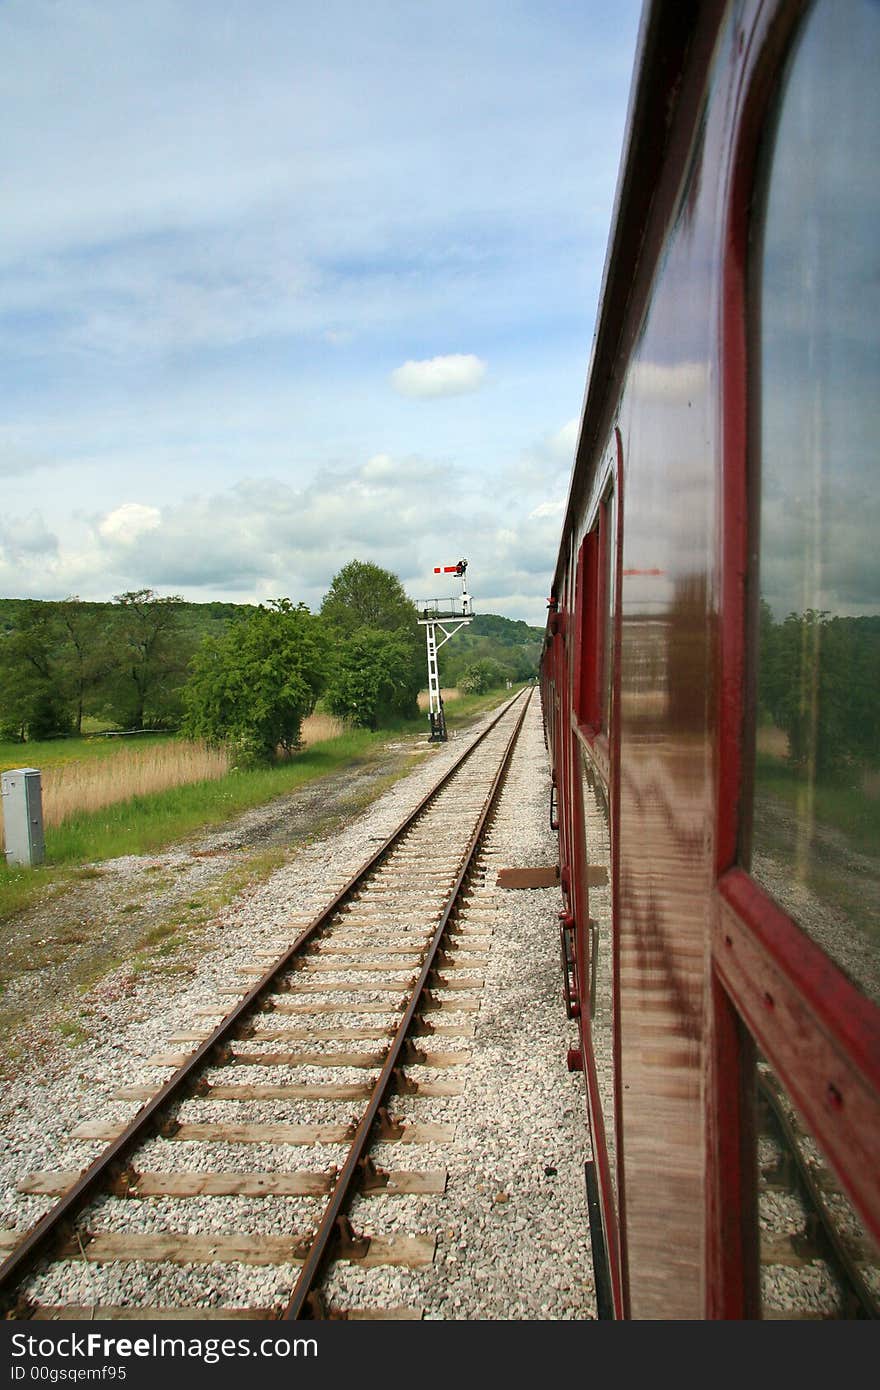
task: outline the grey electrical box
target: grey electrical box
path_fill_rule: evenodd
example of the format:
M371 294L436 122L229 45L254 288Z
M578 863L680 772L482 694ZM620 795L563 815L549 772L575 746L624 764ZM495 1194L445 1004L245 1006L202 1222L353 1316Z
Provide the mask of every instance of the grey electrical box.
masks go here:
M22 768L3 772L0 776L6 858L7 864L33 866L44 862L44 837L40 770L32 768Z

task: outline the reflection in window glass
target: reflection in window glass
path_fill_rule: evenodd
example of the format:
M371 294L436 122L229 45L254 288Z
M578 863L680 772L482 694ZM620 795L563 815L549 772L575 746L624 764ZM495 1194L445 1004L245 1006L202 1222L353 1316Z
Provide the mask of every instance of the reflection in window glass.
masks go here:
M614 578L616 566L616 526L614 493L610 492L603 504L604 554L603 593L605 606L602 657L603 661L602 684L602 728L610 737L611 721L611 705L614 663L613 658L614 611L615 593Z
M586 852L586 860L593 872L593 880L589 889L589 979L590 1027L610 1168L616 1203L617 1197L617 1173L614 1075L613 945L611 879L610 824L607 801L603 785L594 772L588 757L582 756L581 764Z
M872 0L827 0L815 7L804 28L783 91L775 144L767 168L763 247L756 261L761 309L760 592L757 737L752 872L869 996L880 999L880 525L876 468L880 421L880 350L880 194L880 6Z

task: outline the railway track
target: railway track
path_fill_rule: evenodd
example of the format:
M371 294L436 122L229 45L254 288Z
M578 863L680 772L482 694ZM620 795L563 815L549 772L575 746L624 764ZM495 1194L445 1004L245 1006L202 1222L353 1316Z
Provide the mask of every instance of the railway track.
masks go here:
M348 1214L356 1195L442 1194L446 1172L438 1165L390 1167L384 1155L434 1150L451 1137L448 1125L397 1113L461 1091L456 1069L466 1062L489 937L465 906L480 876L479 852L530 697L513 701L323 910L307 920L292 919L273 959L254 959L232 997L209 1011L218 1020L177 1034L153 1064L173 1069L161 1088L125 1087L116 1098L141 1105L131 1121L84 1120L72 1137L104 1145L85 1171L44 1171L28 1175L19 1189L58 1200L29 1231L6 1239L8 1252L0 1270L0 1297L7 1317L25 1319L381 1316L419 1317L419 1308L332 1307L320 1288L337 1262L366 1271L377 1265L417 1266L432 1260L434 1234L354 1230ZM208 1270L224 1265L272 1266L287 1296L261 1306L203 1306L185 1298L193 1280L181 1279L181 1301L151 1299L152 1269L174 1267ZM54 1297L72 1261L85 1269L85 1300ZM240 1231L229 1231L229 1198L249 1214ZM113 1301L125 1270L125 1300Z
M816 1144L803 1130L783 1088L763 1060L758 1066L759 1163L760 1167L759 1212L761 1223L761 1259L765 1318L870 1319L880 1317L880 1255L824 1161ZM782 1286L787 1302L779 1307L774 1296L774 1286Z

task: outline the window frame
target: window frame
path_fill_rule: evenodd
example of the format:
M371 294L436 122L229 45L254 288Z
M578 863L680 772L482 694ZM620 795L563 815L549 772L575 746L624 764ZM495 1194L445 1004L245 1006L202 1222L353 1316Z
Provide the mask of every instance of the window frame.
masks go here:
M575 646L572 675L572 727L589 756L610 800L612 728L614 722L615 690L619 663L618 616L619 611L622 526L619 429L614 430L614 447L602 473L596 505L590 509L591 519L577 552L574 613Z
M718 799L712 933L713 972L720 987L716 1008L716 1048L710 1081L717 1116L734 1118L731 1135L722 1142L713 1201L723 1211L750 1125L743 1081L750 1070L753 1038L785 1087L869 1228L880 1232L880 1012L748 871L754 779L758 608L756 573L760 528L760 256L767 180L772 176L772 159L762 160L762 140L773 134L808 7L766 6L754 31L747 79L740 88L735 134L730 153L721 327L722 397L721 663L718 714ZM724 1235L737 1249L710 1248L707 1259L728 1276L718 1281L722 1300L754 1256L742 1230Z

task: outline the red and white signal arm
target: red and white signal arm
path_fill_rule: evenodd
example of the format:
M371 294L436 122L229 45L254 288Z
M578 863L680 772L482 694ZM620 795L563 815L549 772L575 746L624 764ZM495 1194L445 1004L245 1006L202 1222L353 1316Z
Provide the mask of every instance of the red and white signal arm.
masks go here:
M465 571L467 567L467 562L462 560L453 565L440 566L434 567L433 572L436 574L444 573L462 575Z

